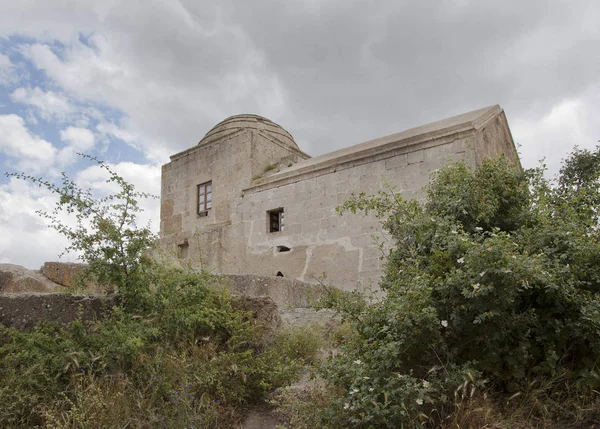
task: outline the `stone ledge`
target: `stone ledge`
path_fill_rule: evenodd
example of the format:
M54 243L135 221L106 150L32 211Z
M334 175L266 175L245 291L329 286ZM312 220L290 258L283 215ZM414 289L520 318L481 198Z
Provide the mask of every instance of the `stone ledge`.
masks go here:
M299 308L310 307L312 302L316 301L321 295L321 291L318 285L313 284L289 278L270 276L224 274L217 276L220 280L220 286L225 288L233 294L256 297L263 296L270 296L280 309Z

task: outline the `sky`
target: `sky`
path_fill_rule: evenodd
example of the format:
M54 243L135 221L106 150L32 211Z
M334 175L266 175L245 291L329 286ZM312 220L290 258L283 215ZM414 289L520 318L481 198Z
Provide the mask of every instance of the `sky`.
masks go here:
M167 0L162 1L0 0L0 172L19 172L56 181L64 171L80 185L101 195L109 190L101 169L75 155L80 151L102 159L141 191L160 194L160 166L168 161L170 155L195 145L212 126L231 115L250 112L270 118L289 131L303 150L314 156L496 103L504 109L524 167L535 167L544 157L550 177L558 171L562 160L574 146L593 149L600 138L600 6L599 0L474 0L364 1L342 0L239 1ZM3 174L0 178L0 263L14 263L37 269L45 261L57 260L66 243L35 210L53 210L54 197L42 188ZM159 227L158 200L144 201L141 222L151 221L154 231Z

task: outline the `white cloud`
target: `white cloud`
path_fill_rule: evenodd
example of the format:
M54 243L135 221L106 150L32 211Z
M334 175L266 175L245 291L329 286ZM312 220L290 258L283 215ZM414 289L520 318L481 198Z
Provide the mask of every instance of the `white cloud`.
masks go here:
M60 136L63 141L67 143L66 147L61 148L57 157L58 161L64 165L68 165L75 161L78 152L81 153L89 153L94 146L95 142L95 136L88 128L68 127L60 132Z
M511 120L511 128L515 142L521 146L521 161L524 167L535 167L542 158L548 168L548 176L552 177L557 174L561 166L561 162L576 145L582 148L590 149L594 148L600 135L600 129L594 119L600 115L600 109L597 105L600 101L600 91L593 87L586 96L564 101L554 106L539 117Z
M96 128L98 132L105 136L113 137L119 139L123 141L129 145L143 152L141 145L141 141L140 136L130 131L124 129L113 123L105 122L101 122Z
M0 185L0 255L0 263L15 263L34 269L38 268L46 261L56 260L68 243L64 237L49 227L49 221L38 216L36 210L50 212L55 208L56 198L52 193L29 182L11 178L8 184ZM129 182L134 184L137 190L155 194L160 191L160 167L156 165L145 165L125 162L109 166ZM106 183L107 172L95 164L75 174L74 178L77 184L84 189L89 188L98 195L104 195L117 190L113 182ZM159 205L158 199L139 200L143 212L138 219L138 225L145 226L150 220L154 232L158 231ZM74 226L74 219L62 213L59 220ZM62 258L67 261L76 260L77 255L69 254ZM72 130L67 133L73 137L81 132Z
M134 185L137 191L157 196L160 196L161 176L161 169L159 164L140 164L129 162L123 162L116 164L107 164L110 169L123 177L125 181ZM114 192L118 192L119 188L114 182L106 182L109 176L106 170L96 164L78 172L75 178L76 183L81 187L86 189L88 188L100 195L106 195ZM158 232L160 213L160 204L158 199L141 199L139 202L141 207L144 211L140 216L138 220L139 225L146 225L150 220L154 231Z
M31 133L26 127L23 118L17 115L12 114L8 115L0 115L0 150L10 157L16 159L18 168L27 172L37 172L46 170L53 165L57 151L51 143Z
M0 53L0 85L6 84L12 82L16 79L14 72L14 67L8 56Z
M165 45L160 42L150 50L148 44L154 35L147 34L150 39L134 36L133 29L115 28L111 31L93 33L86 43L74 41L58 51L53 45L38 43L20 47L23 53L56 84L74 99L103 105L124 113L124 117L116 124L106 121L99 130L122 139L154 161L167 162L168 156L198 142L206 130L227 116L245 111L261 113L274 119L285 110L286 92L277 75L269 70L259 51L239 28L220 24L209 30L191 21L189 15L171 8L154 4L139 17L140 21L154 21L160 14L165 25L180 34L181 45L170 41ZM130 12L126 6L120 13ZM141 35L148 29L140 27ZM231 54L220 57L225 51ZM199 56L188 53L197 52Z
M0 244L0 263L13 263L23 265L31 269L37 269L46 261L58 260L58 255L67 246L67 241L58 232L48 227L48 221L38 216L36 210L51 212L57 199L45 189L17 179L11 178L8 184L0 186ZM75 255L65 256L64 260L75 260Z
M14 90L10 97L14 103L26 104L35 108L43 119L49 121L53 120L64 121L76 111L66 96L50 91L45 92L38 87L32 88L27 88L21 87Z

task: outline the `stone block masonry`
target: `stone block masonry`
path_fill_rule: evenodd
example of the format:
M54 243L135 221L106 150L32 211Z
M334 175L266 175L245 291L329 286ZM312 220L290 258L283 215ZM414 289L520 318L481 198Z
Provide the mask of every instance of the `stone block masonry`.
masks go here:
M43 321L54 322L63 324L72 322L77 319L88 320L100 318L115 305L116 300L115 296L91 295L80 295L61 293L22 293L20 294L0 294L0 324L21 330L31 330L39 323Z

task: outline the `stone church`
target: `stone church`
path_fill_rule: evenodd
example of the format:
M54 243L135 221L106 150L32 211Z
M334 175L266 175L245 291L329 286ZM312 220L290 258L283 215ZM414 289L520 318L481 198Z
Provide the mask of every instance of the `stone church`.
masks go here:
M374 193L383 188L385 180L406 198L421 198L431 173L447 163L462 160L475 167L486 157L496 157L501 154L518 163L518 157L504 112L498 105L459 115L312 158L300 149L289 132L266 118L247 114L228 117L209 131L197 145L170 157L171 161L162 167L162 187L160 237L161 247L199 268L203 268L216 273L237 274L279 275L309 282L326 275L327 283L346 289L361 289L378 281L383 269L379 247L374 245L373 235L381 232L380 222L373 216L345 214L341 216L334 210L354 192Z

